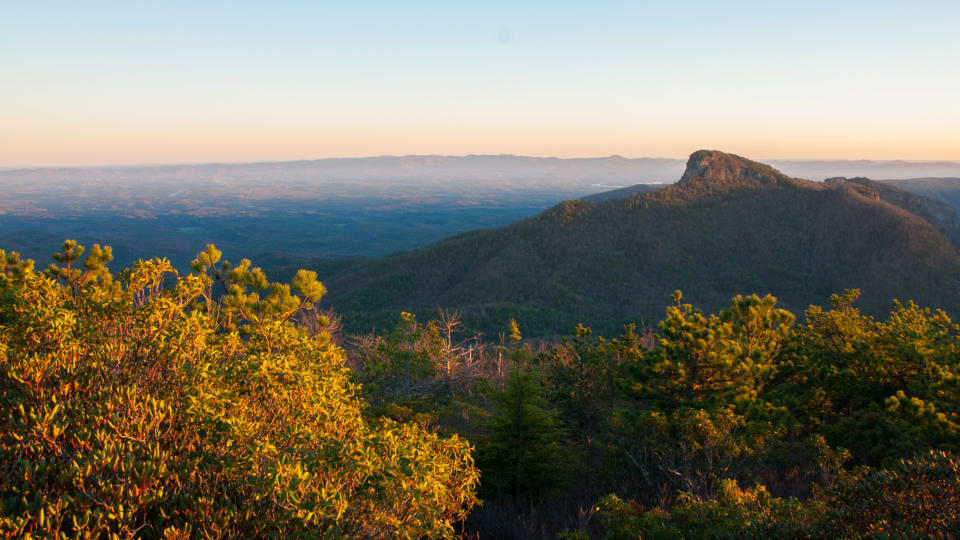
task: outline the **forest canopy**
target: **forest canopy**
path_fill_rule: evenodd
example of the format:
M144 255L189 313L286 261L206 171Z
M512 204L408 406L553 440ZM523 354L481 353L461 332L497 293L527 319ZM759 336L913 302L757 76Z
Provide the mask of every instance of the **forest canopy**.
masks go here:
M827 308L811 306L800 316L778 307L774 296L738 296L716 313L703 313L677 292L657 327L627 326L611 340L580 324L563 340L527 340L516 321L505 320L499 338L472 333L454 312L441 310L434 321L403 312L393 330L356 336L340 335L335 315L316 308L326 289L309 270L297 272L289 284L272 282L246 259L232 266L213 245L198 255L189 275L179 275L164 258L142 261L113 275L111 248L68 241L43 271L11 252L0 256L0 535L23 537L314 537L695 538L734 537L838 538L908 536L954 538L960 524L960 329L945 313L894 300L886 319L865 316L855 307L859 290L836 294Z

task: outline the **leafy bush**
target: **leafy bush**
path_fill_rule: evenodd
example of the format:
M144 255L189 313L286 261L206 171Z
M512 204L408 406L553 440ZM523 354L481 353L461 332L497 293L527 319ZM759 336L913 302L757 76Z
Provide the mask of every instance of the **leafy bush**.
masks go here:
M827 510L824 515L821 535L825 537L955 538L960 528L960 460L952 452L930 451L924 455L912 459L902 460L891 468L865 473L848 475L822 493Z
M457 437L442 438L413 425L365 419L341 352L324 332L313 336L292 320L295 314L313 308L325 291L312 272L300 271L289 286L270 282L246 260L232 269L211 245L194 263L195 275L177 276L167 260L142 261L116 278L109 273L110 249L96 246L81 266L82 248L69 240L46 273L35 271L31 262L0 251L0 516L0 535L52 537L140 536L176 538L180 537L345 536L382 537L453 536L455 522L464 518L474 504L478 476L468 442Z

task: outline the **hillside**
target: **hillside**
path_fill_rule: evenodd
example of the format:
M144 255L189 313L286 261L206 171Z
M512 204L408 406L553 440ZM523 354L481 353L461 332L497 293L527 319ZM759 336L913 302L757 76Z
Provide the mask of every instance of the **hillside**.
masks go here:
M899 180L883 180L877 181L862 177L851 178L841 177L830 177L823 182L832 188L845 183L869 196L875 196L889 203L904 209L926 220L960 248L960 219L956 216L960 208L960 179L950 178L930 178ZM635 195L666 188L666 184L638 184L586 196L580 200L594 203L627 198Z
M841 177L825 179L825 184L831 187L837 187L844 184L861 191L864 195L878 197L882 200L899 207L926 220L949 239L956 246L960 247L960 224L955 211L948 202L933 195L923 195L921 190L925 186L919 182L908 182L902 189L897 181L875 181L861 177L849 179ZM944 196L943 192L935 195ZM930 179L934 180L949 180L947 179Z
M720 152L700 151L691 155L681 181L664 189L607 202L566 201L541 214L504 227L456 235L423 248L378 259L354 259L321 263L316 267L330 292L328 300L343 317L348 329L358 331L391 324L401 311L427 312L439 307L459 309L470 324L492 333L513 316L530 335L566 332L583 320L611 331L625 322L658 318L672 291L679 289L705 309L717 309L735 295L754 292L775 294L784 307L801 312L809 303L824 304L830 295L850 287L864 290L858 305L868 313L884 312L891 298L911 299L955 313L960 307L960 253L928 221L848 183L822 184L788 177L769 166Z

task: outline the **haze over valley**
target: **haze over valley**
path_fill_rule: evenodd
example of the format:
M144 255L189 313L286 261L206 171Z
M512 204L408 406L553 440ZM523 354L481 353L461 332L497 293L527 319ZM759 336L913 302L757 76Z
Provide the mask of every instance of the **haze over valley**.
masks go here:
M616 188L632 189L633 184L669 185L683 173L685 159L604 157L568 159L503 156L418 156L333 159L287 162L86 168L0 170L0 243L42 263L58 250L66 230L84 243L110 244L120 265L163 252L181 271L208 242L271 266L283 261L350 256L377 256L420 247L455 233L504 225L535 214L564 200L590 196L617 197ZM960 162L852 161L770 161L791 175L817 180L837 176L901 179L935 176L960 176ZM958 206L960 190L950 180L902 182L903 187Z

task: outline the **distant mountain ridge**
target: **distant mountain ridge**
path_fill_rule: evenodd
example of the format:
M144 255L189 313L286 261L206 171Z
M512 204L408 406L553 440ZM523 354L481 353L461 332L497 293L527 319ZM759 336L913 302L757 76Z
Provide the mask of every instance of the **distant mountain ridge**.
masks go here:
M618 156L591 158L562 158L508 155L453 156L427 155L360 157L276 162L232 163L75 168L43 168L0 171L0 183L30 179L43 182L98 179L114 182L144 181L187 182L200 179L244 183L268 181L312 181L316 182L384 180L388 181L453 182L479 181L485 184L498 181L526 180L536 184L589 186L594 183L622 185L670 180L683 170L683 160L668 158L625 158Z
M852 287L864 290L859 306L871 314L886 311L892 298L909 299L960 314L960 254L947 237L924 218L879 196L884 190L871 188L858 181L814 182L792 178L770 166L716 150L693 153L679 182L659 190L597 203L570 199L539 215L507 226L457 235L420 249L384 258L328 262L317 266L329 292L329 300L354 331L387 324L400 311L429 311L437 307L458 309L474 325L491 333L513 316L532 334L568 333L577 322L613 329L625 322L658 318L672 291L680 288L697 305L716 310L736 294L772 293L788 308L801 312L808 304L825 304L830 294Z
M0 169L0 185L28 181L46 183L69 183L95 180L120 183L150 181L182 184L197 181L238 182L265 182L372 180L467 181L517 180L611 184L627 186L640 183L671 182L683 173L686 161L682 159L650 157L630 158L615 156L588 158L539 157L505 154L456 156L424 155L353 157L267 162L105 166L95 167L53 167ZM767 163L791 176L816 180L837 176L900 179L931 177L960 177L960 161L848 160L772 160Z

